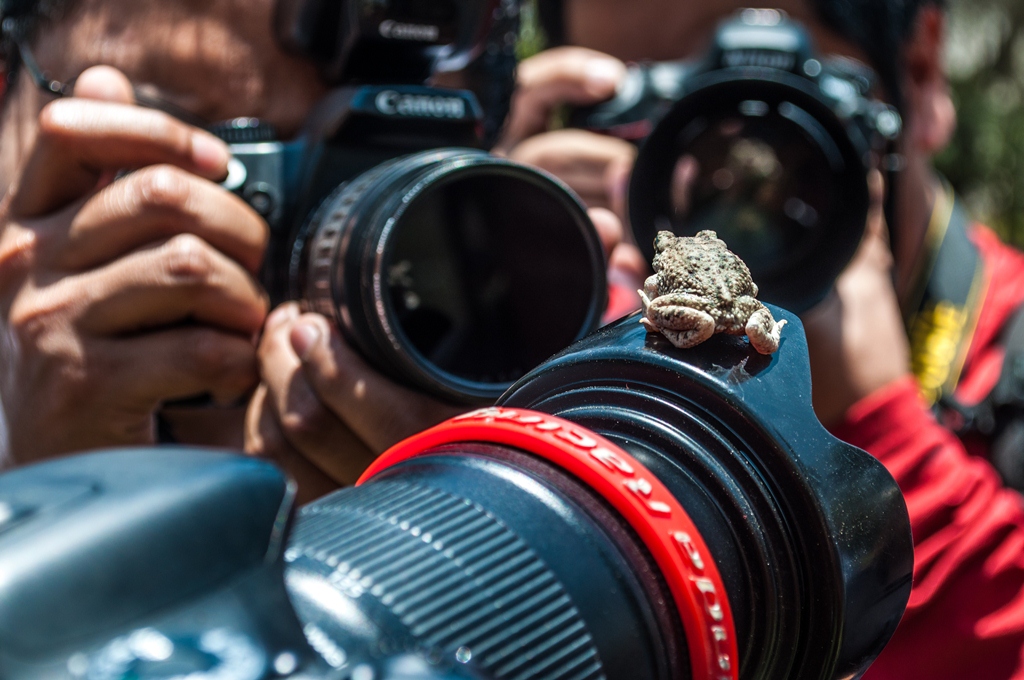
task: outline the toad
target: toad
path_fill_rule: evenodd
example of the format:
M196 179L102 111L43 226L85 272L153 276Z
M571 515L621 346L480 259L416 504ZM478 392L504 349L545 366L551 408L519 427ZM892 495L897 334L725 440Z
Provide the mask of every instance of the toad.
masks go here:
M768 309L755 298L758 291L744 262L730 250L714 231L705 230L692 237L677 237L669 231L660 231L655 240L654 274L647 279L640 294L643 306L640 322L650 333L662 333L675 347L688 348L701 343L716 333L747 336L751 345L761 354L772 354L779 348L781 330L787 321L776 322Z

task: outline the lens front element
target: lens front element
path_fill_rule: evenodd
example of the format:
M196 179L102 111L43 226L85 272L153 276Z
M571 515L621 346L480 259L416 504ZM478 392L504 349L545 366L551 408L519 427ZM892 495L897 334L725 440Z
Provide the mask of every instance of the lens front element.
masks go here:
M391 231L385 265L386 297L396 328L424 360L459 379L479 383L510 383L556 352L569 345L588 324L594 293L593 260L572 254L587 254L587 245L578 214L565 210L564 200L529 176L496 168L471 168L452 172L421 192L407 205Z

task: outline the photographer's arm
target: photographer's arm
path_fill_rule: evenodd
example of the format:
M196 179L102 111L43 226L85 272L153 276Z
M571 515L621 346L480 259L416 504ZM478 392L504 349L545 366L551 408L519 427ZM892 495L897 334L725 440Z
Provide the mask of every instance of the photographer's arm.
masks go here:
M813 405L820 421L828 427L841 421L848 409L860 400L910 374L910 350L892 278L893 258L889 249L882 205L883 185L880 173L874 172L870 179L873 201L863 241L853 260L837 281L833 293L816 307L803 315L810 355Z
M969 455L959 440L948 430L937 423L921 399L915 382L909 377L892 384L858 403L833 433L875 455L895 477L905 497L912 522L915 551L914 585L907 611L892 641L866 677L874 679L917 677L941 680L972 677L1023 678L1020 664L1024 638L1024 511L1019 493L1003 486L995 470L983 459Z
M877 210L860 254L838 282L836 294L804 318L811 355L814 406L820 418L840 438L868 451L882 462L897 481L907 500L915 548L914 584L908 609L892 641L865 678L931 678L939 680L970 677L1019 678L1020 651L1024 646L1024 552L1024 507L1018 493L1003 487L996 472L986 461L968 454L960 440L935 420L920 396L909 370L909 347L891 280L891 259Z
M266 299L253 278L266 242L266 226L243 202L212 183L226 173L228 150L221 142L162 113L132 106L128 81L114 69L98 67L83 73L76 86L76 97L49 103L37 116L9 106L5 125L21 126L26 151L18 165L1 207L3 226L0 236L0 306L4 330L2 395L9 427L9 447L15 462L92 447L152 442L155 410L163 401L207 392L224 401L240 398L257 382L254 337L266 313ZM115 181L115 175L124 168L138 170Z

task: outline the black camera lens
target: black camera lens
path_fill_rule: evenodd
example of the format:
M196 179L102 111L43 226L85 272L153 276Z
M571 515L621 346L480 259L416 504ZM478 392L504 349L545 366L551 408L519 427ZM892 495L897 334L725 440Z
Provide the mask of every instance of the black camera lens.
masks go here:
M704 229L713 230L747 263L764 300L801 312L819 302L852 256L863 234L869 203L867 179L871 148L860 131L842 121L815 91L811 81L784 72L763 72L754 77L722 71L705 76L694 84L694 90L673 107L641 149L631 181L629 199L631 223L639 245L652 258L654 234L662 230L691 236Z
M451 150L422 153L388 162L341 186L323 203L296 242L291 265L292 297L305 298L313 309L335 320L352 341L383 371L446 398L460 402L491 401L527 371L597 327L606 300L604 262L600 243L582 205L557 181L534 170L475 150Z
M721 336L684 352L645 332L634 316L598 332L526 376L496 406L462 416L397 445L374 464L357 488L343 490L302 509L288 553L290 591L300 618L338 640L350 639L351 623L339 620L325 587L355 598L384 625L376 635L398 649L423 649L441 659L455 658L484 678L595 679L781 678L822 680L855 677L864 671L893 633L909 597L913 560L908 516L900 490L878 460L831 437L816 420L810 406L806 347L795 316L773 308L794 327L776 356L759 356L741 339Z
M762 357L741 339L720 335L691 350L677 350L629 317L590 336L518 382L499 405L465 414L401 442L378 459L358 484L301 508L290 539L286 538L294 489L269 462L219 453L168 449L104 452L21 468L0 477L0 676L12 679L150 680L186 676L237 679L528 680L836 680L860 676L890 638L909 598L913 561L909 522L900 489L876 459L831 437L812 416L807 348L794 315L772 309L791 324L778 353Z

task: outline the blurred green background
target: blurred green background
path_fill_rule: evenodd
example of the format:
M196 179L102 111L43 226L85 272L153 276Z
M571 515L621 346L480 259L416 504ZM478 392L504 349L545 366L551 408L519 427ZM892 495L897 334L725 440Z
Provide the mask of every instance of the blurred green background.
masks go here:
M996 229L1004 238L1018 246L1024 246L1024 97L1024 0L949 0L947 68L958 113L958 128L951 145L937 160L938 167L948 177L967 203L974 217Z

